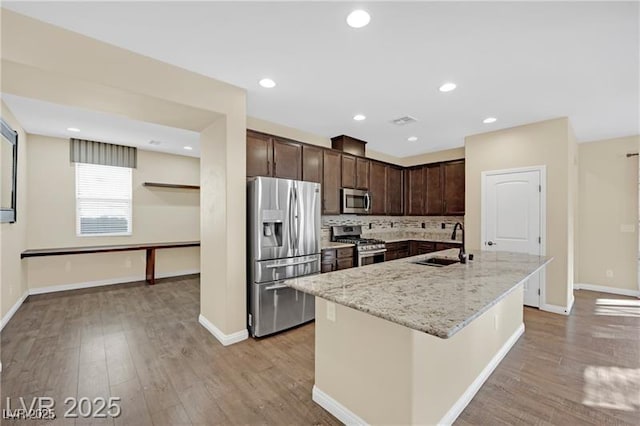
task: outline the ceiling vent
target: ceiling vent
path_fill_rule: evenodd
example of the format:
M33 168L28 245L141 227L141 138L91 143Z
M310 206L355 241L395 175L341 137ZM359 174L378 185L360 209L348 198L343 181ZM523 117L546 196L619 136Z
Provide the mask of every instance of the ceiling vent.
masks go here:
M148 142L150 143L148 144L153 145L160 145L162 142L156 140L152 140Z
M398 118L391 121L391 123L395 124L396 125L401 126L416 122L418 120L413 117L409 116L404 116L399 118Z

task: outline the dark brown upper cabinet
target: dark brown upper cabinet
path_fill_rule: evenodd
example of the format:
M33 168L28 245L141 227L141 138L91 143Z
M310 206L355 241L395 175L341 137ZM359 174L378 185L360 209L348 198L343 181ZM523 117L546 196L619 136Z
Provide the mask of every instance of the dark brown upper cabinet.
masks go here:
M275 138L273 142L273 176L279 178L299 180L302 179L302 144Z
M322 183L322 172L323 152L322 148L306 145L302 146L302 180L313 182Z
M442 215L444 211L443 206L444 207L442 189L443 191L441 167L439 163L434 165L424 166L423 170L425 183L426 183L425 202L425 206L424 215Z
M372 160L333 149L324 148L253 131L247 129L247 177L267 176L318 182L322 184L322 214L340 214L341 206L341 188L368 190L372 196L372 215L407 215L420 216L465 215L465 159L423 165L405 168ZM345 136L331 139L334 145L345 150L350 149L361 153L365 143Z
M386 214L391 215L401 215L404 213L403 198L403 169L399 167L386 166Z
M345 153L357 156L365 157L366 147L366 142L349 136L343 135L331 138L332 142L332 148Z
M327 150L323 150L323 169L322 192L323 196L322 205L322 214L340 214L340 206L341 170L341 154L334 151Z
M445 215L464 215L465 211L465 161L458 161L448 162L441 165L442 170L443 188L443 211Z
M263 176L272 176L273 151L273 139L269 136L247 130L246 165L246 174L248 177Z
M356 158L350 155L342 154L342 187L354 189L356 186Z
M418 166L416 167L411 167L405 171L406 180L405 189L405 215L425 215L425 197L426 189L424 175L424 166Z
M362 158L356 158L356 186L355 184L356 189L365 190L369 189L369 183L370 161Z
M371 213L375 215L382 215L386 214L387 182L387 167L385 164L374 161L370 162L369 179L369 183L368 188L371 195Z
M405 205L405 211L407 215L426 215L431 216L454 215L464 215L465 209L464 201L465 195L465 163L463 159L454 161L418 166L406 169L406 177L405 192L406 196Z

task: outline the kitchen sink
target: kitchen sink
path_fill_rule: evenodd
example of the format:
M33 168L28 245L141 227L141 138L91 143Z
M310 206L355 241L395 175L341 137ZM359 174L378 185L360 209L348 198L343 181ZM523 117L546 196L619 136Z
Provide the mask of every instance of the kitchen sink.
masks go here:
M423 259L412 262L416 264L439 267L447 266L455 263L459 263L460 261L455 259L436 257L430 257L432 258Z

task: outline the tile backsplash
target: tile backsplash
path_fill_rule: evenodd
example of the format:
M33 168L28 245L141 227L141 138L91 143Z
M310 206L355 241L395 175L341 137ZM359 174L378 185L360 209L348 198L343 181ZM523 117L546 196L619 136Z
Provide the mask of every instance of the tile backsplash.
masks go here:
M348 215L336 215L334 216L322 216L322 243L329 242L331 238L330 226L343 225L361 225L363 237L380 239L385 241L405 239L426 239L438 241L449 241L456 221L464 224L464 216L370 216ZM460 231L457 235L457 240L461 241ZM444 222L446 229L441 229Z

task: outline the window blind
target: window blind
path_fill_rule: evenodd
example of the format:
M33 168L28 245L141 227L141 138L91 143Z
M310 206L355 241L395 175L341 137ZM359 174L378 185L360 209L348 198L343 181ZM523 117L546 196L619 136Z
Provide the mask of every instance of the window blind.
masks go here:
M77 211L76 220L77 234L81 236L98 235L131 235L132 229L132 168L99 165L82 163L76 163L76 207Z
M137 168L137 149L133 147L100 142L80 139L70 138L70 161L73 163L83 163L134 168Z

